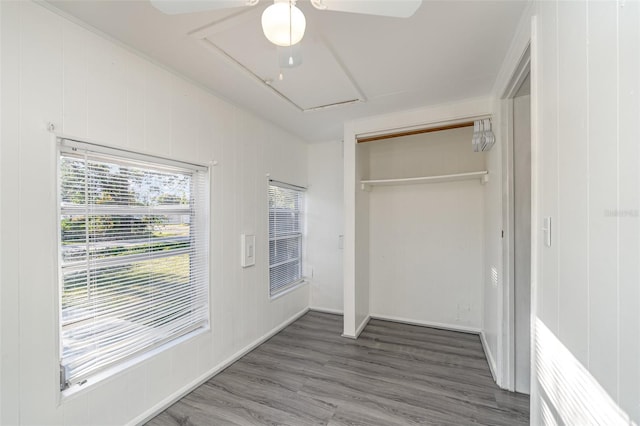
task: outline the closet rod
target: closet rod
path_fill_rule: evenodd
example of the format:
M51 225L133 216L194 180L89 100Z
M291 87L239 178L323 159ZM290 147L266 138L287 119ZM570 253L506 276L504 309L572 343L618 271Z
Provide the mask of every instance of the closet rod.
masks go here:
M382 134L372 136L364 137L357 137L357 142L361 143L400 137L446 130L461 128L466 127L473 127L475 122L471 121L469 122L465 122L433 127L401 132L394 133Z

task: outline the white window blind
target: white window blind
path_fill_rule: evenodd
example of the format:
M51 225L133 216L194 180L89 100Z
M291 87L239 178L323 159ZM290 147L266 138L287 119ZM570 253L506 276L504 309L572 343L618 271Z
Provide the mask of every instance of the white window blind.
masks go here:
M269 261L270 283L270 295L273 296L302 281L302 243L304 219L304 188L291 185L271 180L269 187Z
M97 372L208 325L208 171L204 168L91 146L62 139L59 143L59 213L60 235L59 245L61 389L84 380Z

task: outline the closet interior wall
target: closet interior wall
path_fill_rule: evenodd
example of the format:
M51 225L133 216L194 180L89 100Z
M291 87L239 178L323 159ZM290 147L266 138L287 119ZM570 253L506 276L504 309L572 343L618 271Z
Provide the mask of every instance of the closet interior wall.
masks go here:
M370 187L368 194L368 214L366 218L358 216L356 221L368 222L369 256L369 299L371 316L412 323L476 332L481 329L484 231L484 193L480 178L467 180L435 183L405 184ZM422 177L486 171L485 154L473 152L471 143L473 128L467 127L358 144L358 159L367 166L361 168L361 178L371 180Z

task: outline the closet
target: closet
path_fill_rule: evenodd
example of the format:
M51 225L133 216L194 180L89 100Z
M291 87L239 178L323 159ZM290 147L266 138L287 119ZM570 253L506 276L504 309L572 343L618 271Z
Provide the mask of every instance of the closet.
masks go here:
M363 293L371 317L473 332L479 331L482 323L484 220L484 182L490 178L486 170L485 153L472 151L473 126L457 128L358 143L356 149L358 189L356 218L356 251L368 250L366 262L356 260L357 274L368 283L368 291Z

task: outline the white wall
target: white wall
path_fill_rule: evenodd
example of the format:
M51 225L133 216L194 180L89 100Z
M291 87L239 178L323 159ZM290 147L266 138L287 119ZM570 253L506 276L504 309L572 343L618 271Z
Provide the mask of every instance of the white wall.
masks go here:
M309 187L307 193L307 225L306 258L310 280L310 307L313 309L339 313L343 312L343 252L341 238L343 231L343 150L341 141L311 144L308 147L308 177Z
M369 195L370 273L371 311L372 316L430 325L478 331L481 326L484 228L483 217L483 188L479 179L467 181L426 184L373 187ZM398 178L441 175L485 170L484 153L474 153L471 144L473 128L468 127L459 129L402 137L367 143L369 150L369 179Z
M369 270L368 209L368 193L360 191L360 180L367 176L368 160L366 153L366 148L357 145L351 123L345 123L345 136L343 144L343 167L344 175L343 190L344 202L343 206L344 224L343 280L343 309L344 315L343 336L352 338L356 338L369 320L369 285L368 276Z
M356 328L355 333L357 337L364 327L368 322L370 315L370 235L369 231L370 225L370 200L369 193L360 190L360 185L356 183L355 196L356 201L355 244L355 324ZM356 147L356 182L365 179L369 176L369 168L368 145L360 145Z
M346 136L343 140L343 191L344 201L343 206L344 228L343 267L343 311L344 315L343 320L343 335L353 337L355 337L355 308L356 282L355 278L356 262L355 258L356 254L356 187L357 183L356 162L356 148L355 135L351 129L350 124L346 123L344 131Z
M309 297L307 285L271 302L268 297L267 188L266 172L278 179L302 185L307 185L307 147L291 135L228 104L122 48L30 2L0 2L2 103L0 159L1 205L1 349L1 424L124 424L149 413L209 375L232 356L307 308ZM55 146L45 125L53 121L58 131L128 149L195 162L220 161L212 170L211 303L211 331L193 338L58 403L57 317L55 300L57 244L55 174L56 161ZM256 267L242 269L239 265L239 239L241 232L256 232L258 245Z
M536 424L628 424L628 416L636 423L640 422L640 242L640 131L638 127L640 112L640 4L636 2L542 2L537 3L532 89L535 138L538 147L536 172L539 179L534 220L534 237L542 241L541 222L543 217L552 217L552 247L539 246L536 254L534 306L534 391L532 395L532 421Z

